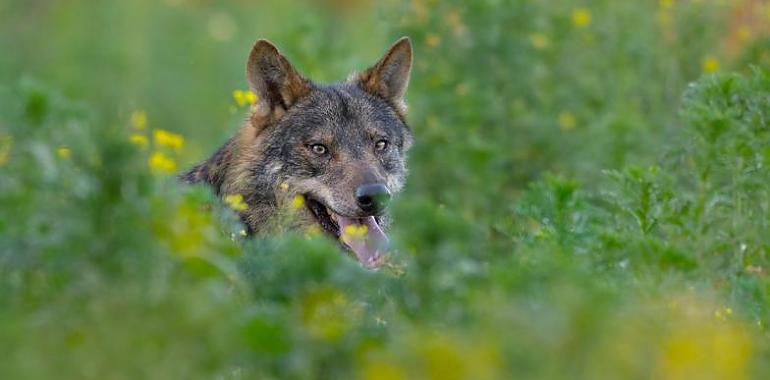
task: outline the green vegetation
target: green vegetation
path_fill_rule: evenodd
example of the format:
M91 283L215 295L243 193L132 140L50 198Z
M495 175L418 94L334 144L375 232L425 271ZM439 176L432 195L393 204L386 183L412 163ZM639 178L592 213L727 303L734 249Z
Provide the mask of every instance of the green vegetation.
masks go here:
M762 379L770 377L770 125L770 42L758 33L770 20L770 6L758 1L482 1L284 2L280 5L182 0L81 2L10 1L0 8L0 104L0 378L157 379L345 378L528 379ZM415 40L416 60L409 95L411 125L416 135L407 188L393 206L394 265L377 272L364 270L326 238L295 233L244 240L232 211L204 188L180 186L170 174L206 156L234 131L247 109L243 72L246 52L256 37L270 37L308 76L329 82L372 63L393 39L405 33ZM755 2L751 17L733 17Z

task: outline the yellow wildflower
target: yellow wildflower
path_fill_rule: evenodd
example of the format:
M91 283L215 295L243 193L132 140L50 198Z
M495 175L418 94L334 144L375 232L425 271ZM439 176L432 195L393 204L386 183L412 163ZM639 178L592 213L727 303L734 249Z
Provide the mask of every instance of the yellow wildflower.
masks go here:
M686 327L674 331L663 344L661 357L658 362L653 378L662 379L691 379L700 378L729 379L746 379L749 372L749 363L752 356L752 344L747 332L739 326L728 323L715 326L696 320L696 328Z
M299 194L292 199L291 203L291 207L294 209L298 209L302 207L304 205L305 201L303 195Z
M712 73L716 72L719 68L719 62L715 57L711 56L708 56L703 60L702 65L703 72L708 73Z
M13 141L13 137L10 135L6 135L0 134L0 166L1 166L8 162L10 154Z
M573 10L572 15L572 20L573 24L577 27L585 27L591 24L592 18L591 14L589 10L585 8L578 8Z
M435 47L439 45L440 41L440 36L434 33L431 33L426 36L425 41L426 45L430 47Z
M545 34L541 33L534 33L529 36L529 40L531 44L534 48L542 50L548 48L550 45L550 40Z
M659 4L661 8L666 8L664 9L671 8L674 4L674 0L659 0Z
M234 90L232 95L238 106L243 107L244 105L256 103L257 99L256 94L251 91L247 90L243 91L244 90Z
M71 155L71 151L68 147L64 146L60 146L57 150L57 154L60 158L64 159L68 159Z
M343 229L342 236L343 240L347 242L353 239L359 239L365 236L369 228L365 225L348 225Z
M578 125L575 116L571 112L565 111L560 113L558 117L558 121L559 125L562 130L567 131L574 129Z
M733 310L727 306L714 306L688 296L674 298L670 301L680 305L669 313L663 313L663 320L667 320L670 325L665 335L661 335L662 340L655 344L657 352L653 358L654 368L649 377L656 379L747 379L751 369L750 365L754 355L750 333L753 329L748 328L742 321L734 321L729 317ZM716 318L716 322L711 316L711 312Z
M148 140L146 136L139 134L133 134L129 137L129 141L133 144L138 145L143 147L148 145Z
M229 207L235 211L244 211L248 209L248 205L244 201L242 194L232 194L224 197L224 201L229 205Z
M181 149L184 143L184 139L181 135L174 133L161 129L157 129L153 131L153 138L155 143L159 145L171 147L177 151Z
M160 173L171 173L175 172L177 167L175 161L161 152L154 152L148 160L148 164L150 168L153 172Z
M131 125L136 129L145 129L147 126L147 113L143 110L136 110L132 112L130 120Z

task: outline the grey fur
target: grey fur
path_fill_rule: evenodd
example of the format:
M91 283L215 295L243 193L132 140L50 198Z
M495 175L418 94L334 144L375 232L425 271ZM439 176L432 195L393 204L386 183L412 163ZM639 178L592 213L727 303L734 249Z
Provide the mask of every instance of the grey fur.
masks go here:
M406 175L405 156L412 142L412 134L406 122L403 100L410 73L412 57L411 42L403 37L371 68L345 81L326 85L317 84L301 76L270 42L259 40L252 49L247 66L247 80L259 99L244 127L213 155L181 176L182 180L189 183L207 182L221 196L241 194L249 208L239 214L250 232L266 231L288 207L294 197L299 194L316 201L338 214L348 217L365 217L369 215L357 206L354 196L357 186L368 183L384 183L394 194L403 188ZM310 210L302 207L291 227L307 227L318 223ZM322 144L328 149L325 155L313 153L312 144ZM387 148L381 152L374 148L379 140L387 140Z

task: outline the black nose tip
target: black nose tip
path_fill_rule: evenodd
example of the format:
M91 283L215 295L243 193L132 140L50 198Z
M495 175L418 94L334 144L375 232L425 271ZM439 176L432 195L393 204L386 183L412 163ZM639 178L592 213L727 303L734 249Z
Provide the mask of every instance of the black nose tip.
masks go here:
M387 187L383 184L375 183L377 184L367 184L359 186L356 191L355 195L357 203L361 209L368 213L378 213L382 211L390 199L391 194Z

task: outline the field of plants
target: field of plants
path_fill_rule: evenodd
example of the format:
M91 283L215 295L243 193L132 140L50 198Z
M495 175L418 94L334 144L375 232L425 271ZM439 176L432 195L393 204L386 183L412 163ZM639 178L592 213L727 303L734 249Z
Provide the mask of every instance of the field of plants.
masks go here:
M13 0L0 2L0 379L768 379L770 373L770 1L758 0L454 0L287 0L282 2L182 0L88 1ZM408 118L415 137L406 189L392 203L394 253L387 268L366 271L328 238L296 231L245 239L234 212L206 188L179 184L174 175L209 155L239 128L253 101L243 74L248 50L256 38L269 38L307 77L330 83L372 64L401 35L411 36L415 50Z

